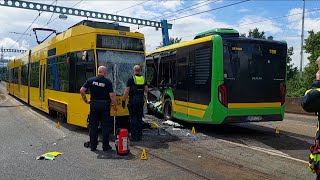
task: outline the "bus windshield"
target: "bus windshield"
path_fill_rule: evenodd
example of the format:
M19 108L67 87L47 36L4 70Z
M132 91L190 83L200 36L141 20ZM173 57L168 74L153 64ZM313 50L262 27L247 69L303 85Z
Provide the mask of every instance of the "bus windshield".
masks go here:
M228 102L234 103L247 102L247 103L254 102L281 102L281 95L280 86L285 82L286 66L286 44L270 41L254 39L238 38L225 38L223 42L224 79L228 92Z
M99 67L101 65L106 66L107 70L107 78L112 82L115 89L116 95L123 95L124 90L126 86L126 83L129 77L131 77L133 72L133 66L137 64L141 66L142 70L142 74L144 74L145 60L145 58L144 53L126 52L115 51L105 50L97 50L98 63ZM114 84L115 81L117 82Z

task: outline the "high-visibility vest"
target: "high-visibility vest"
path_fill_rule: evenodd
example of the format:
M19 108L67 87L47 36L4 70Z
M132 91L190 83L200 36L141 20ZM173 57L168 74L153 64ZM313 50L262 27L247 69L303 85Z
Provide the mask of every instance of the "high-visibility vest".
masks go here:
M135 75L133 76L134 82L136 85L144 85L145 83L144 77L142 76L137 76Z
M305 92L305 95L311 91L312 90L316 90L320 92L320 88L312 88L314 89L310 89Z
M130 99L134 99L138 98L138 100L143 100L144 96L144 90L145 80L143 76L138 76L134 75L133 77L134 83L134 85L130 87L129 97Z

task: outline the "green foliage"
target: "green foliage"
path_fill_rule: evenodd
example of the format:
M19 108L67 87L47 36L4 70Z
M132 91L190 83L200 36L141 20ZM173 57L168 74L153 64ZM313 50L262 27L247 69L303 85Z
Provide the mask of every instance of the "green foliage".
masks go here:
M273 40L273 36L268 36L266 39L265 34L265 32L264 31L260 32L258 28L254 28L252 31L250 28L248 35L248 37L245 33L241 34L240 33L240 37L256 38L263 39Z
M316 59L320 56L320 32L315 33L314 31L309 31L309 36L306 40L305 38L305 44L304 48L306 52L310 54L310 56L308 56L309 63L308 64L305 68L303 73L304 85L305 87L309 87L311 83L315 80L316 76L316 73L318 69L316 62L315 63Z
M287 56L288 54L287 59L287 79L288 81L295 77L297 75L298 75L299 72L297 67L293 65L295 64L292 63L292 59L291 57L293 54L293 47L289 47L287 51Z
M287 81L287 96L290 97L299 97L303 96L303 95L307 89L304 85L304 83L303 79L297 72L291 79Z
M175 44L176 43L180 43L182 39L182 38L177 37L175 38L170 37L169 40L169 45ZM157 49L163 47L163 42L160 42L160 44L157 48Z
M292 79L288 80L287 85L287 93L288 97L299 97L303 96L306 90L309 89L312 82L315 81L316 75L316 73L318 69L316 62L315 62L320 55L320 32L315 33L314 31L309 31L309 37L305 40L305 44L304 48L306 52L306 53L310 54L308 57L309 62L305 68L304 67L303 75L302 77L297 74L296 75L297 70L292 74L296 74ZM290 72L287 73L290 74Z

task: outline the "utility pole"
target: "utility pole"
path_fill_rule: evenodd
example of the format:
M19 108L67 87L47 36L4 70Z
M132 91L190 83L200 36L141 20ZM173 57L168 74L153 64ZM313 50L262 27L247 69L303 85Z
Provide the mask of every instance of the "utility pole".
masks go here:
M304 27L305 11L305 0L301 0L303 1L303 7L302 20L302 24L301 39L301 46L300 59L301 57L300 62L300 72L302 76L303 57L303 50L304 34Z

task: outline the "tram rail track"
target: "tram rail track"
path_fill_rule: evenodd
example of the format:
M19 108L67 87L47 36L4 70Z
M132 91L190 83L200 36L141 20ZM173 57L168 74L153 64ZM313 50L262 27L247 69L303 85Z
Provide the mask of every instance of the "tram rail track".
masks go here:
M191 148L187 148L182 145L174 143L170 143L170 147L172 147L178 149L182 152L186 152L190 154L201 154L202 158L207 159L209 159L215 162L225 166L234 168L238 170L255 176L255 178L251 177L251 178L255 179L277 179L277 177L249 168L245 167L242 165L233 163L210 154L204 154L196 150L196 148L192 148L192 150L189 149ZM150 151L148 148L148 155L150 155L174 167L176 167L186 172L196 176L202 179L212 179L212 177L208 177L203 173L187 167L178 162L170 160L167 158L163 157L150 149ZM151 137L154 139L160 142L161 143L168 143L156 137ZM131 147L137 150L142 151L143 149L142 147L132 146ZM183 144L185 144L190 147L196 145L183 141ZM225 178L228 179L228 177Z

